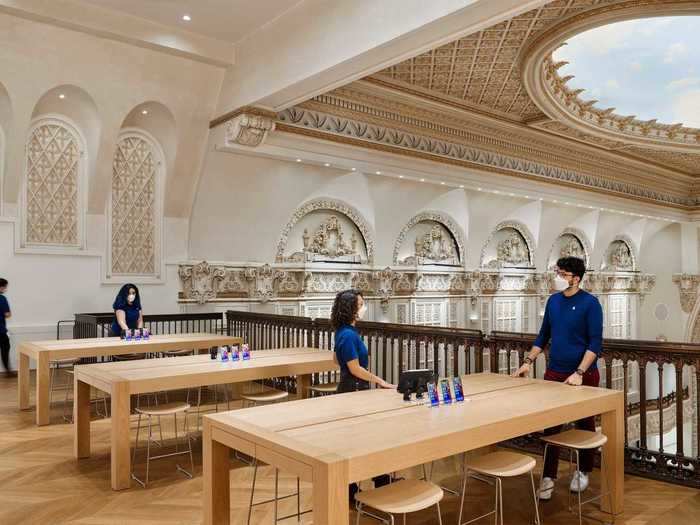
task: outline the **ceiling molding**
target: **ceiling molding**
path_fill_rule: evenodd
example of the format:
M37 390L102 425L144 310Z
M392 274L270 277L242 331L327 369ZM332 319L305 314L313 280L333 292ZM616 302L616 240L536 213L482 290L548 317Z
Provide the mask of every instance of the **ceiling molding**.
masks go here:
M224 68L233 65L235 58L235 48L232 44L164 25L116 11L99 7L75 0L53 0L49 2L38 0L0 0L0 14L6 14L21 18L128 44Z

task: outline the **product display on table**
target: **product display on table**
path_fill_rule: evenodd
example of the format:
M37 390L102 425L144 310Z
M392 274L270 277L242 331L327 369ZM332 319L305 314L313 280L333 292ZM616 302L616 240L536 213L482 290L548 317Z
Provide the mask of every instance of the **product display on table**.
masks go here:
M433 371L428 369L420 369L416 370L408 370L400 373L397 391L403 394L405 402L410 400L412 392L416 394L416 399L422 399L423 393L427 391L427 384L435 381L435 375Z

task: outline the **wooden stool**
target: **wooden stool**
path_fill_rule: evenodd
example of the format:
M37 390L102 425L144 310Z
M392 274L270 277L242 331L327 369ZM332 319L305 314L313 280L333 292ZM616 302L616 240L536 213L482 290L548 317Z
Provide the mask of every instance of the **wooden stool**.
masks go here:
M280 401L289 397L289 393L287 391L275 390L269 390L256 393L252 392L246 393L242 393L240 396L244 403L243 408L263 403L271 403Z
M379 519L385 523L394 524L394 514L402 514L404 525L406 521L406 514L419 511L435 505L438 513L438 524L442 524L440 504L444 494L441 488L428 481L413 479L406 479L397 481L373 490L359 492L355 495L357 515L357 525L362 514L368 515ZM388 514L388 519L383 519L363 510L364 505Z
M319 384L313 385L309 387L309 391L315 395L319 395L319 396L335 394L337 390L337 383L327 383L325 384Z
M167 457L189 454L191 465L191 470L189 473L177 463L177 470L192 478L192 473L194 469L191 441L187 424L187 413L191 406L186 403L172 403L150 408L136 408L139 415L137 427L136 439L133 452L131 477L145 488L149 479L149 471L150 461ZM173 415L174 417L175 439L175 452L167 454L163 454L155 456L150 456L150 445L152 441L152 417L159 417ZM142 414L148 417L148 436L147 441L146 474L145 481L143 481L134 474L134 469L136 454L138 447ZM178 452L177 415L178 413L184 413L184 431L188 446L186 451Z
M530 473L531 482L535 507L535 524L540 525L539 513L537 505L538 501L535 488L533 471L536 464L535 459L526 455L508 451L497 451L470 460L467 465L465 454L463 482L458 525L463 525L474 522L495 513L496 520L500 517L500 523L503 524L502 478L508 478ZM493 511L487 513L463 523L462 518L464 502L467 488L467 481L471 473L492 478L496 481L496 504Z
M607 442L607 438L604 434L585 430L576 429L572 429L550 436L543 436L541 439L545 442L544 457L546 457L547 451L550 445L564 448L569 450L569 478L572 474L573 456L575 456L576 463L576 470L580 471L579 450L588 450L600 448ZM578 502L578 510L579 524L582 525L582 505L601 499L605 496L608 496L611 507L612 505L611 494L609 491L598 495L583 501L581 499L580 485L577 492ZM569 511L573 512L571 504L571 492L569 491L568 503ZM598 518L586 515L587 518L597 521L602 521ZM613 524L615 518L614 514L609 513Z

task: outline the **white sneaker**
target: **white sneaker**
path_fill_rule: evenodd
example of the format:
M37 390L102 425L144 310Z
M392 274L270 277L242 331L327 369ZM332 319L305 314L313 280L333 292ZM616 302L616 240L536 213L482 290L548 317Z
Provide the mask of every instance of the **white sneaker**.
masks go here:
M554 489L554 482L551 478L547 477L543 477L540 483L540 486L538 492L538 496L540 500L550 500Z
M578 470L574 472L570 485L570 492L584 492L588 488L589 482L588 474L587 474Z

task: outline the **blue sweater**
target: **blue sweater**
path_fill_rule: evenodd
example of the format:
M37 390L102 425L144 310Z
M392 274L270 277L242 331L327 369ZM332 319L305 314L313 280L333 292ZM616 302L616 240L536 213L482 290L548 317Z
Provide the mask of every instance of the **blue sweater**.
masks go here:
M357 359L361 367L368 368L369 361L367 347L356 329L350 325L343 325L335 332L335 352L341 369L341 373L350 374L347 364L350 361Z
M562 292L554 294L548 299L541 328L534 345L544 349L551 338L548 369L562 373L573 373L579 366L586 351L590 350L599 356L602 350L602 339L603 323L602 308L597 298L584 290L580 290L571 297L566 297ZM597 365L595 361L589 369L595 369Z

